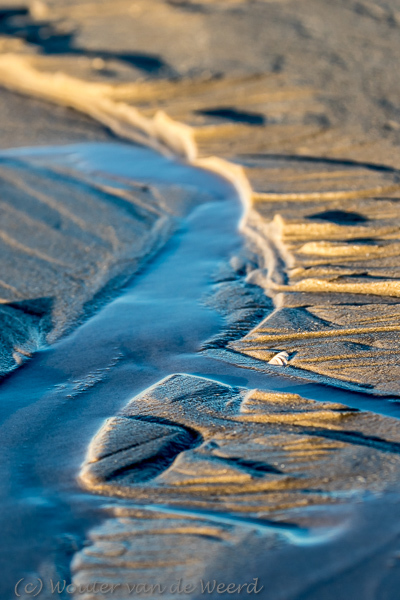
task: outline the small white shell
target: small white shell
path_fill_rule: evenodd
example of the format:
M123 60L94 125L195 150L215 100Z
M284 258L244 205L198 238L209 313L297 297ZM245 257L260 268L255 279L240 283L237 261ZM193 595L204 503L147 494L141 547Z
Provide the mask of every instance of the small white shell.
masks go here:
M275 355L268 363L268 364L280 366L286 366L288 363L289 358L289 354L285 351L282 351Z

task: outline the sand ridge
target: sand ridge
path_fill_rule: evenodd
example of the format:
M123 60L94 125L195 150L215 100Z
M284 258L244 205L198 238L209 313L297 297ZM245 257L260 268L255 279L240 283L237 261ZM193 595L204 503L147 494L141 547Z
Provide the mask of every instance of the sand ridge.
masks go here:
M387 489L398 478L400 441L396 420L352 410L338 403L309 401L295 394L236 388L194 376L175 374L164 379L131 400L120 414L107 420L92 440L79 475L82 486L92 492L129 498L134 504L109 506L109 516L101 526L91 532L89 545L75 556L72 567L74 585L88 586L100 578L108 583L151 582L170 586L179 577L199 585L200 579L217 564L225 578L233 554L262 536L264 554L270 560L285 542L296 545L303 536L312 538L330 530L330 535L340 535L344 526L342 517L337 522L328 508ZM122 584L116 597L127 597ZM325 516L317 509L325 507Z

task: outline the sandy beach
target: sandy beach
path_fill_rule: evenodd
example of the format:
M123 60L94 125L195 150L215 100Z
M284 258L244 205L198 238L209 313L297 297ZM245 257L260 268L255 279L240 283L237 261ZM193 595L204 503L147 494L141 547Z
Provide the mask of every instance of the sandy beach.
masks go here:
M65 596L94 600L105 595L96 585L102 583L114 597L212 598L255 595L270 600L354 598L395 599L400 575L398 567L399 503L400 289L400 119L396 70L399 54L400 1L233 0L35 0L29 3L0 2L0 252L0 358L3 467L1 474L3 596L11 598L18 580L43 582L40 598L52 597L53 581L66 581Z

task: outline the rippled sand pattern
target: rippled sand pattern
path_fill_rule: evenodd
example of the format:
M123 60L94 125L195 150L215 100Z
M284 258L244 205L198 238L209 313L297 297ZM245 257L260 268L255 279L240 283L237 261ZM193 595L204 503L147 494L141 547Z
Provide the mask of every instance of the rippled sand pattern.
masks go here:
M171 229L173 212L166 212L161 191L129 183L106 182L101 177L80 175L76 172L42 166L34 160L3 158L0 165L0 176L2 196L0 204L0 248L2 259L0 283L1 355L0 374L7 373L47 342L53 341L68 330L74 322L89 314L114 290L123 283L166 238Z
M207 578L205 569L212 561L219 562L226 552L237 552L241 544L246 543L250 536L254 536L254 531L235 523L215 523L204 517L189 516L185 514L181 516L143 509L123 508L110 508L110 512L113 516L97 529L91 531L90 540L86 548L76 555L72 565L73 577L73 585L84 592L75 596L88 600L99 596L84 591L92 589L95 583L100 582L108 586L116 585L112 596L119 598L128 598L132 594L144 594L148 598L164 597L172 600L180 593L192 598L194 592L202 593L201 579L206 586ZM177 590L181 579L181 589L187 592Z
M307 158L294 160L286 159L271 161L256 157L248 161L247 171L256 191L250 221L253 231L268 241L265 254L265 269L257 275L257 280L274 297L276 310L238 343L232 344L233 349L262 360L269 360L278 350L286 350L291 356L290 365L348 382L356 383L377 393L399 393L399 375L398 368L399 298L398 237L399 223L397 174L394 169L381 170L371 165L350 165L331 160L314 163ZM263 187L262 176L268 183Z
M91 533L91 544L75 557L73 568L75 584L88 585L104 577L108 583L137 582L171 584L180 577L197 582L215 560L221 565L231 551L256 534L269 534L264 542L273 548L275 538L302 532L288 526L291 521L306 528L323 524L316 507L341 503L368 490L376 492L383 489L399 477L400 438L396 420L356 411L339 404L314 402L294 394L242 389L187 375L172 375L133 399L118 416L108 420L93 439L80 474L81 484L92 492L132 498L144 508L110 508L111 518ZM147 504L170 508L149 510ZM167 550L174 547L173 555Z
M273 393L235 388L188 375L172 375L132 400L120 415L107 421L91 443L80 477L82 484L95 492L118 494L152 502L168 501L186 506L213 508L227 512L243 512L261 517L293 507L336 501L344 490L378 486L396 476L400 440L394 419L391 427L385 418L349 409L340 404L314 402L289 393ZM354 476L354 462L360 463ZM327 463L336 466L327 469Z
M379 393L399 393L396 359L399 355L396 299L400 296L400 281L397 257L400 251L398 199L400 188L395 152L382 142L356 144L351 133L336 131L324 125L324 109L317 91L287 84L282 76L273 75L177 81L163 80L114 84L80 80L68 74L72 59L66 65L66 74L51 72L64 66L62 60L49 57L27 57L5 54L0 59L0 79L10 87L37 94L78 108L97 118L125 136L169 148L198 164L223 173L236 185L247 207L242 227L259 255L259 266L248 278L262 287L275 303L276 311L240 342L232 344L233 350L267 361L276 351L286 350L291 356L290 366L361 386ZM387 162L375 164L373 156L379 152L380 157L388 156Z
M122 138L142 142L225 176L235 185L246 209L240 226L256 259L246 273L246 284L260 285L267 298L260 321L240 338L225 333L213 349L211 341L204 351L243 366L303 376L383 395L399 395L400 212L400 157L396 136L399 129L397 84L384 55L395 65L400 11L379 2L192 1L106 2L35 2L28 20L50 26L54 36L61 35L66 16L80 22L79 40L62 54L52 51L42 36L30 43L3 38L0 59L0 84L13 90L74 108L94 118ZM223 571L230 557L250 548L251 539L267 532L264 548L284 535L307 534L320 524L332 525L330 506L387 489L399 479L400 440L396 421L328 402L313 402L297 395L235 388L198 377L177 374L169 376L133 399L121 413L107 420L92 441L80 473L80 484L91 492L128 498L126 507L111 505L106 523L90 532L90 542L73 559L74 582L86 585L102 579L109 583L200 578L214 563ZM332 562L333 576L321 575L322 586L337 576L337 562L345 555L358 568L357 555L342 548ZM288 369L266 365L281 350L289 353ZM269 27L256 28L260 5L271 9ZM298 54L299 73L285 71L285 60ZM137 43L149 53L128 52L134 26ZM120 46L111 51L107 44L115 31L121 32ZM378 52L368 62L370 40L380 39ZM257 29L258 36L272 37L272 46L262 46L252 33ZM221 287L210 303L226 305ZM381 532L364 524L364 540ZM220 35L229 13L230 36ZM44 260L41 246L34 246L35 260ZM303 590L293 597L322 598ZM152 202L155 228L160 208ZM104 48L98 48L99 32L104 33ZM239 317L231 326L240 329ZM114 596L127 597L121 589ZM5 285L16 286L11 277Z

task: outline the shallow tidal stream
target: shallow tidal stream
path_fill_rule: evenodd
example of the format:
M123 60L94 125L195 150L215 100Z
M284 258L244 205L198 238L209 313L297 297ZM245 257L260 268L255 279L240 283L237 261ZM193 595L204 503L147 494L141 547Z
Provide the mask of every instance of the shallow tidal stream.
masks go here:
M107 499L86 493L77 485L76 476L91 439L105 419L115 414L133 396L171 373L193 374L244 387L297 392L310 399L337 401L352 407L361 408L396 417L400 416L400 405L386 400L327 387L279 375L274 376L230 365L203 355L199 352L201 345L224 327L224 318L204 303L204 296L211 291L215 272L244 246L245 242L237 228L243 208L233 187L217 176L163 157L148 149L116 143L112 144L84 144L67 147L16 150L3 152L2 156L59 164L84 172L129 178L144 184L154 182L206 191L213 200L199 203L180 223L174 235L117 296L71 334L51 346L36 353L34 357L0 384L1 445L0 528L1 598L12 597L15 583L23 577L41 576L56 579L68 578L71 556L83 543L86 531L104 518L103 507Z

